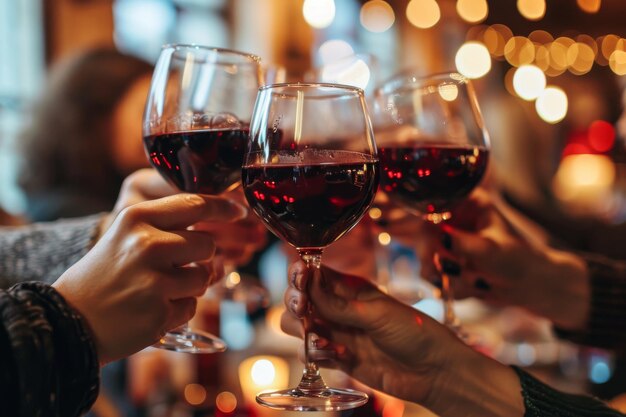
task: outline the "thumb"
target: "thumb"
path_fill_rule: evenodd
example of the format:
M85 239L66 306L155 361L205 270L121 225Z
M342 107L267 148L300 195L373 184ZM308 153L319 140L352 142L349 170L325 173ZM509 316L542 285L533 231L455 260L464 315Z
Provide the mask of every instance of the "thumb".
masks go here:
M493 255L495 248L495 242L491 239L480 234L454 229L446 226L445 231L450 237L449 241L450 243L447 249L452 255L459 259L480 263L489 257Z

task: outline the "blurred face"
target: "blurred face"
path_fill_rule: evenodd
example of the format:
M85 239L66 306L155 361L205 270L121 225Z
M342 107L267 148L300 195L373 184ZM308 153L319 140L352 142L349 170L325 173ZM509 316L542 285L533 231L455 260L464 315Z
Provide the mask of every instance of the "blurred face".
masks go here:
M149 166L143 147L142 136L142 119L145 102L148 94L151 78L147 75L138 79L133 83L120 100L112 116L112 143L113 157L120 172L127 175L140 168Z

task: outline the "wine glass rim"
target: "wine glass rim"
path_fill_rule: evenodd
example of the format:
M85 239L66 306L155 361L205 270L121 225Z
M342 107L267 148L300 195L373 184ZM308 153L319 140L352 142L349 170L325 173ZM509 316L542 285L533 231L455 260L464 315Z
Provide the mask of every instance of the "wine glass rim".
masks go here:
M267 90L283 89L314 88L319 87L324 88L333 89L345 92L349 92L360 96L364 96L364 90L358 87L344 84L331 83L317 82L296 82L292 83L282 83L268 84L260 87L259 92Z
M402 76L388 80L375 89L375 94L386 94L395 92L404 88L410 88L426 86L429 82L435 82L447 80L459 85L469 84L469 78L455 71L450 71L448 72L442 72L431 74L423 75L403 74Z
M262 59L257 55L232 49L204 45L192 43L170 43L162 45L162 50L170 49L177 50L192 49L217 52L221 54L236 56L246 58L252 62L247 62L248 64L255 65L260 65ZM246 64L245 62L241 64Z

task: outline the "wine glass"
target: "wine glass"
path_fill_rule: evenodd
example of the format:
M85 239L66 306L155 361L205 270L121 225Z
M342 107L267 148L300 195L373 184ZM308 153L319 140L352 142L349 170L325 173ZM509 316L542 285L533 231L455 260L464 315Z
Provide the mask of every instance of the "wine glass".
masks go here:
M323 250L355 226L367 210L374 197L378 184L378 157L362 89L343 85L318 83L320 84L275 84L260 88L251 122L250 139L242 172L242 180L245 195L250 206L274 234L294 247L308 268L320 268ZM331 388L324 383L317 366L310 355L316 348L315 337L310 328L312 307L309 305L309 317L304 320L306 365L301 381L296 388L259 394L256 401L273 409L308 411L327 411L354 408L367 402L367 394L355 390Z
M489 139L472 85L468 79L457 73L445 73L420 78L408 75L395 78L378 89L375 94L375 131L380 154L381 178L380 188L393 201L429 222L439 224L451 218L451 209L469 194L481 180L487 168L489 152ZM441 270L440 260L436 257L435 261L441 272L444 309L444 323L456 331L459 336L465 336L460 332L459 323L452 306L453 297L449 276Z
M248 139L249 125L257 90L261 83L261 74L259 58L253 55L225 49L195 45L174 44L164 46L155 67L144 114L143 127L143 138L145 150L151 164L167 181L186 192L216 195L236 188L240 182L241 168ZM211 353L225 350L226 344L215 336L205 332L190 330L187 324L169 332L156 343L155 347L182 352L199 353Z

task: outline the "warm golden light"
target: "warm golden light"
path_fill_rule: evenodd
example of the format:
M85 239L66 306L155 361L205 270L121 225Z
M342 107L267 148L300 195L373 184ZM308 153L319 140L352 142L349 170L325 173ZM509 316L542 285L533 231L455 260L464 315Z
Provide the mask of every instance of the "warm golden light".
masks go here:
M535 55L535 59L534 64L543 71L548 71L550 67L550 50L546 46L542 45L536 48Z
M577 0L577 3L580 8L584 11L588 13L596 13L599 11L601 4L601 0Z
M465 42L457 52L455 58L455 63L458 71L467 77L473 79L479 78L487 74L491 68L491 59L488 51L484 44L477 42Z
M269 356L253 356L243 360L239 366L238 373L244 399L248 404L256 404L255 395L262 391L281 389L286 388L289 378L289 370L288 363L280 357L267 355Z
M322 67L321 74L321 81L325 82L349 85L355 86L365 90L371 78L371 71L366 62L357 55L352 56L354 57L347 57L339 61L326 64Z
M558 198L564 201L576 201L589 204L598 204L598 198L605 193L608 193L615 179L615 166L610 158L604 155L578 154L567 156L562 160L554 179L553 186L556 194Z
M543 30L534 30L528 35L528 39L533 42L535 43L542 44L548 44L554 40L553 36L548 32Z
M368 212L369 217L373 220L377 220L381 218L382 216L382 210L377 207L372 207Z
M574 42L567 43L564 38L559 38L551 43L549 47L550 55L550 66L554 69L559 71L563 71L568 67L567 57L568 47Z
M568 101L567 96L563 90L558 87L550 86L552 87L546 87L536 100L535 104L536 110L539 116L545 121L549 123L556 123L562 120L566 116L568 108Z
M525 65L517 68L513 77L513 87L518 96L525 100L530 101L534 100L542 93L546 86L546 79L545 75L541 69L533 65Z
M590 71L593 65L595 58L595 54L593 50L588 44L577 42L568 47L566 58L567 56L567 61L570 71L575 74L580 75L584 74Z
M391 238L390 234L385 232L381 232L378 236L378 240L381 245L386 246L390 244L391 242Z
M501 57L504 53L504 48L506 44L506 41L501 33L492 27L488 27L482 34L482 40L492 56Z
M354 54L354 50L351 45L347 42L343 40L336 39L332 39L324 42L320 46L318 51L323 64L327 64L341 59L350 56Z
M478 23L486 19L488 15L488 5L486 0L457 0L456 8L457 12L462 19L470 23Z
M611 69L615 74L620 75L626 75L626 52L622 50L615 50L611 55L609 59L609 65Z
M203 403L206 399L206 389L200 384L193 383L185 386L183 393L185 399L189 404L194 405L199 405Z
M235 271L233 271L228 274L225 280L225 286L230 289L234 288L234 287L240 283L241 279L241 277L239 273Z
M266 386L271 385L274 381L276 375L274 366L272 362L267 359L260 359L255 361L251 368L251 376L254 383L259 386Z
M440 20L441 12L438 3L434 0L410 0L406 9L406 15L409 22L416 27L422 29L426 29L434 26Z
M388 30L393 24L395 20L395 14L391 6L386 1L380 0L368 0L362 7L360 13L360 21L364 28L371 32L379 33Z
M544 17L546 10L546 4L545 0L517 0L517 6L518 10L522 16L529 20L539 20Z
M451 102L457 99L459 91L456 84L444 84L446 83L438 85L438 92L442 99L446 101Z
M512 65L518 67L522 65L531 64L535 57L535 48L533 43L527 38L519 36L514 36L506 44L504 50L504 55L507 61Z
M618 36L611 34L603 37L601 47L602 54L608 61L612 54L616 49L617 45L620 40Z
M334 20L336 10L334 0L304 0L302 11L305 21L314 28L321 29L328 27Z
M236 409L237 405L237 400L236 396L232 393L227 391L225 391L218 394L216 398L216 405L217 409L224 413L228 414L232 412Z
M513 67L506 72L504 79L504 85L508 93L512 95L513 96L517 97L517 94L514 88L513 83L513 78L517 68Z

